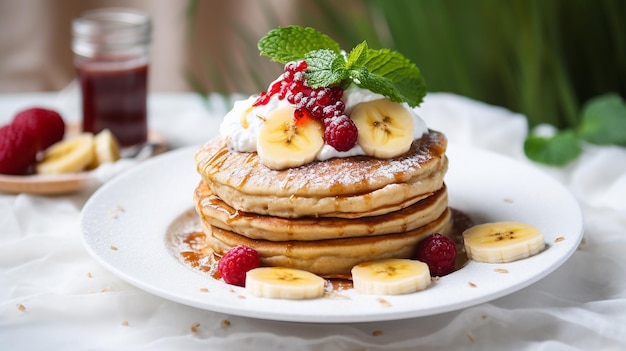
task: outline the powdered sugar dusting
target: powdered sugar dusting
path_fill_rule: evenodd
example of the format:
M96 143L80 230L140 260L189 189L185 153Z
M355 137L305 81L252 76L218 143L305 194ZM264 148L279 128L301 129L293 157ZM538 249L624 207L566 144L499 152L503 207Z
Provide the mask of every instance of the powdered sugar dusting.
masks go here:
M288 196L293 194L298 196L313 197L328 193L330 188L335 195L357 194L381 188L389 184L406 182L416 177L425 176L445 168L446 159L444 155L447 141L444 135L438 132L432 131L412 143L411 149L404 155L390 159L380 159L363 156L344 158L332 158L323 162L313 162L299 167L282 170L273 170L263 166L255 153L240 153L227 151L222 139L214 140L203 147L198 154L198 171L212 181L230 186L246 194ZM275 193L278 187L281 193Z

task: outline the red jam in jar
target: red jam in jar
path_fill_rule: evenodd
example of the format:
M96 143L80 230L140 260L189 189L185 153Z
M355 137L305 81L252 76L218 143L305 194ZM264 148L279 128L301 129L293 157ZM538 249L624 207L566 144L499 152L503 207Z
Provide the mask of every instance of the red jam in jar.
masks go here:
M130 146L145 143L147 139L147 104L149 60L148 50L151 39L151 20L147 14L133 9L113 8L104 8L85 12L73 20L73 41L72 45L75 56L74 60L82 95L83 131L95 133L108 129L114 134L122 146Z
M147 63L130 65L126 63L103 63L87 61L77 66L78 77L82 92L83 103L82 107L83 117L83 131L95 133L107 128L114 134L122 146L136 145L147 141L147 81L148 67Z

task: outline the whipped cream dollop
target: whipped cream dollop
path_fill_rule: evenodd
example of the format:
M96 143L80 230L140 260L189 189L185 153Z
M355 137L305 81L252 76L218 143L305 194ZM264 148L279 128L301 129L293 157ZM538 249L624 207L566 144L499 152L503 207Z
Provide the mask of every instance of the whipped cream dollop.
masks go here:
M266 105L252 106L259 96L251 96L244 100L236 101L233 107L225 116L220 126L220 135L227 141L227 145L231 150L241 152L257 152L257 141L259 134L259 130L270 113L277 109L291 105L286 99L279 100L275 94ZM375 93L352 84L344 91L342 99L345 104L345 112L349 117L353 108L360 103L382 99L386 97ZM357 143L353 148L342 153L326 143L318 153L316 159L322 161L337 157L346 157L362 155L367 155ZM403 105L411 115L413 120L414 139L419 139L423 134L429 132L426 124L408 104L403 103Z

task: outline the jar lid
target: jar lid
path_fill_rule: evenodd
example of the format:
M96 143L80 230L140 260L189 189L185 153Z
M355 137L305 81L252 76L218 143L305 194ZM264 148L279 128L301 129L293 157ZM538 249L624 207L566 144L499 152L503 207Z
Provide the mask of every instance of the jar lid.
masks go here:
M134 9L120 8L105 8L87 11L74 19L72 26L73 41L72 45L75 53L84 56L91 56L98 52L105 52L112 53L121 52L135 48L139 46L146 46L150 44L151 38L151 20L149 15L145 13Z

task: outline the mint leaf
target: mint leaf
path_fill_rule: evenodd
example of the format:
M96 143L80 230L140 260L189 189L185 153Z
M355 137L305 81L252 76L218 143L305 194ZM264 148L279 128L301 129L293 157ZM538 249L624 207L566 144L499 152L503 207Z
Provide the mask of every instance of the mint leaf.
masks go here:
M551 137L546 137L534 135L529 135L524 142L524 152L528 158L536 162L552 166L562 166L574 160L581 154L582 150L578 139L572 130L559 131Z
M378 76L370 72L364 67L360 69L351 71L353 77L356 85L369 90L375 93L383 95L396 102L403 102L407 100L397 91L394 82L386 78Z
M274 61L284 64L293 61L303 60L306 54L314 50L327 49L339 54L341 50L339 44L328 36L312 28L306 28L298 26L289 26L274 29L269 31L267 35L258 42L258 48L261 54L267 56Z
M304 56L308 66L306 74L307 83L313 88L315 88L335 85L344 80L349 78L349 72L345 69L346 63L343 55L335 53L331 50L317 50L309 52Z
M626 103L619 95L611 93L594 98L586 103L583 107L581 118L581 122L578 128L578 134L580 138L589 142L602 145L614 144L626 146Z
M368 49L363 64L363 66L368 73L363 75L364 70L355 70L356 76L352 76L358 86L389 97L392 101L399 102L406 102L412 107L418 106L422 102L426 92L425 83L417 66L401 54L387 49L377 50Z
M365 60L367 56L367 52L369 49L367 44L364 40L363 42L357 45L348 55L346 66L349 69L357 69L363 66Z

